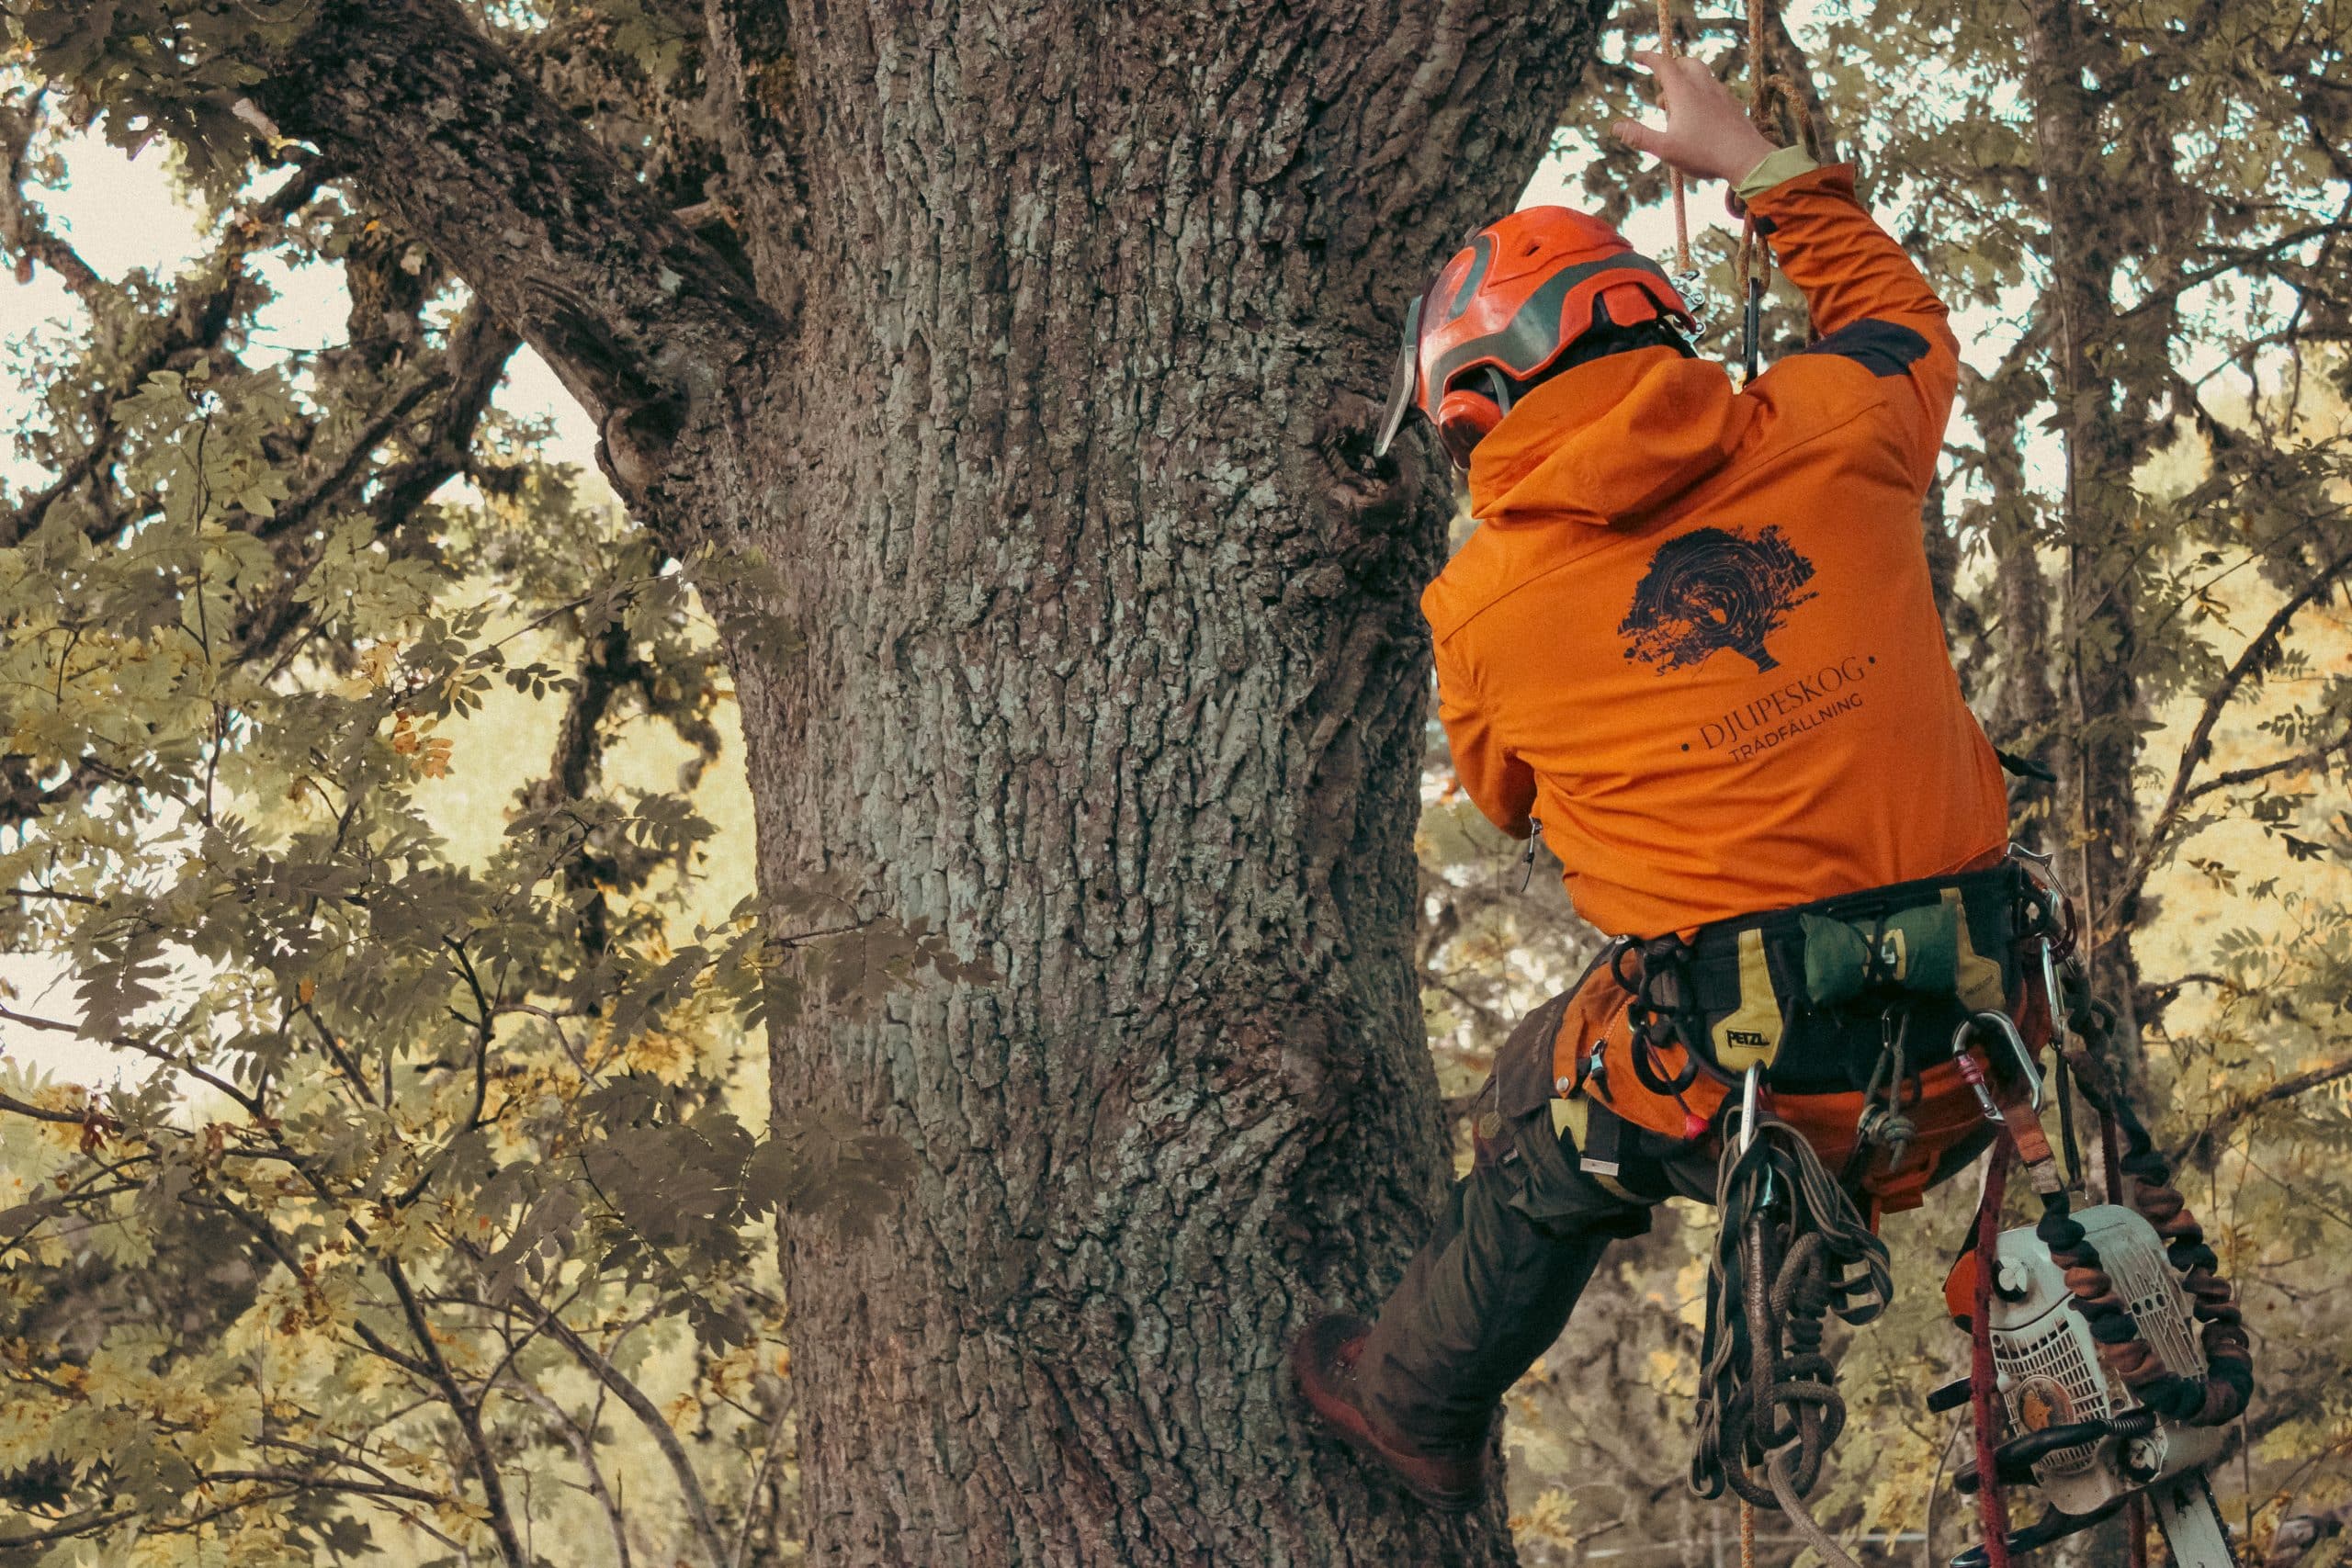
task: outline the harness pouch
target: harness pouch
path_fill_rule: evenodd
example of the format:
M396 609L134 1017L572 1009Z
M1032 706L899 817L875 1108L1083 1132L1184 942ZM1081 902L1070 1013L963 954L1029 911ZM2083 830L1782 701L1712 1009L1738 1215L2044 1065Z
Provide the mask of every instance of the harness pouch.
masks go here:
M1629 1124L1676 1143L1690 1143L1693 1120L1702 1127L1711 1122L1729 1092L1724 1081L1706 1072L1698 1073L1678 1098L1661 1097L1644 1087L1634 1062L1635 1050L1650 1050L1657 1075L1679 1079L1689 1066L1688 1053L1679 1043L1652 1047L1638 1041L1629 1015L1633 998L1606 966L1594 969L1572 994L1552 1044L1553 1092L1589 1099Z
M1961 1020L1978 1010L2006 1010L2018 976L2013 951L2019 875L2007 866L1936 880L1896 885L1712 925L1692 934L1657 989L1689 998L1689 1014L1669 1019L1676 1042L1697 1041L1706 1069L1734 1081L1752 1064L1765 1066L1768 1086L1787 1093L1835 1092L1864 1086L1882 1049L1881 1020L1890 1005L1902 1005L1913 1017L1909 1063L1922 1067L1949 1058L1949 1039Z
M1977 953L1961 890L1946 886L1936 903L1886 912L1868 926L1855 920L1809 913L1799 915L1806 998L1816 1007L1833 1007L1851 1000L1872 987L1892 987L1926 996L1956 996L1973 1011L2001 1007L2006 990L2000 964Z
M1920 1208L1926 1191L1963 1168L1996 1136L2000 1128L1986 1120L1958 1066L1949 1062L1925 1069L1919 1076L1919 1098L1904 1108L1915 1129L1900 1166L1889 1167L1887 1150L1876 1150L1860 1175L1860 1196L1873 1229L1882 1214ZM1833 1173L1843 1168L1856 1151L1864 1097L1860 1093L1799 1094L1775 1093L1768 1100L1770 1113L1799 1130Z
M1644 1089L1633 1072L1633 1052L1640 1048L1626 1013L1632 998L1603 970L1566 998L1550 1057L1555 1069L1550 1132L1568 1134L1572 1146L1602 1158L1615 1153L1621 1169L1604 1174L1585 1160L1585 1171L1607 1190L1626 1192L1625 1148L1666 1150L1665 1171L1674 1189L1705 1202L1712 1200L1712 1189L1681 1181L1673 1150L1704 1165L1713 1136L1690 1140L1691 1119L1710 1127L1736 1087L1715 1074L1702 1072L1678 1100L1662 1098ZM1963 1168L1996 1134L1957 1066L1949 1061L1921 1067L1917 1099L1903 1109L1915 1129L1900 1166L1889 1167L1884 1150L1876 1153L1859 1175L1862 1197L1873 1226L1881 1214L1918 1208L1927 1190ZM1771 1113L1797 1128L1834 1172L1844 1168L1855 1150L1864 1096L1858 1090L1811 1092L1774 1089L1766 1102ZM1670 1044L1657 1050L1663 1073L1676 1075L1687 1059L1680 1045ZM1522 1097L1541 1092L1523 1060L1513 1064ZM1622 1122L1621 1127L1595 1137L1595 1122ZM1573 1086L1565 1099L1556 1092L1562 1077ZM1931 1012L1941 1012L1924 998L1918 1005Z

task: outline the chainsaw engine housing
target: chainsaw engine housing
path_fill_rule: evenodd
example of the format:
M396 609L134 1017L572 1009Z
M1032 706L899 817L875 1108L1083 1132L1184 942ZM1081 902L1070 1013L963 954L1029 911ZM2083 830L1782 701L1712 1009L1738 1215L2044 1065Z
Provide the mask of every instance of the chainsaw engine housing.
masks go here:
M1990 1310L1990 1336L2001 1394L2015 1429L2025 1431L2111 1416L2137 1406L2120 1381L2108 1374L2088 1325L2071 1305L2063 1272L2030 1226L2007 1231L2000 1236ZM2223 1432L2158 1419L2154 1431L2143 1437L2112 1437L2053 1452L2033 1465L2035 1480L2053 1506L2068 1515L2092 1515L2124 1495L2208 1467L2221 1453ZM2172 1372L2201 1378L2206 1371L2188 1298L2153 1226L2132 1209L2102 1204L2075 1213L2133 1315L2141 1336Z

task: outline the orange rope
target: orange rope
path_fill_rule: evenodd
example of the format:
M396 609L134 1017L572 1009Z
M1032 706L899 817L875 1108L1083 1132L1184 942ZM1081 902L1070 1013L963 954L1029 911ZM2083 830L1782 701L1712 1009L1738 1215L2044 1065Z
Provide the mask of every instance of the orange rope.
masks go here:
M1676 239L1679 274L1686 277L1693 272L1689 230L1685 181L1680 171L1669 164L1668 171ZM1657 0L1658 23L1662 51L1670 60L1677 55L1677 33L1672 15L1671 0Z

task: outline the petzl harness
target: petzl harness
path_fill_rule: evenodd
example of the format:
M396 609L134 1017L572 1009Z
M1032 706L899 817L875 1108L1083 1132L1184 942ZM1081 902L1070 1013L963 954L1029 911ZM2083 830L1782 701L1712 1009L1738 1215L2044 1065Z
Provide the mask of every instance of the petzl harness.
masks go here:
M1706 926L1691 935L1612 943L1581 984L1555 1043L1555 1092L1586 1101L1586 1168L1605 1177L1623 1139L1643 1137L1683 1145L1711 1137L1746 1071L1756 1066L1774 1115L1800 1130L1825 1161L1878 1213L1914 1207L1926 1189L1973 1158L1992 1135L1976 1082L2007 1067L1989 1030L1962 1027L1989 1014L2009 1019L2025 1004L2019 940L2042 919L2036 882L2019 863L2008 862L1986 870L1895 885Z

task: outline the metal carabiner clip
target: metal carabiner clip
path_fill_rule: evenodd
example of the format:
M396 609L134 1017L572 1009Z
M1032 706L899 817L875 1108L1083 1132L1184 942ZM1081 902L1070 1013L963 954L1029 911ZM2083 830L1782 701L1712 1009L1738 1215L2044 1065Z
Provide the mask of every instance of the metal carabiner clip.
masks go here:
M2072 1033L2064 1002L2052 942L2046 935L2039 941L2040 963L2053 1043L2063 1051L2064 1043Z
M1740 1156L1745 1157L1753 1145L1758 1116L1762 1066L1761 1063L1750 1065L1746 1070L1741 1089L1740 1121L1737 1147ZM1771 1203L1776 1194L1772 1170L1768 1161L1758 1193L1757 1201L1759 1207Z
M2045 1097L2044 1081L2031 1053L2014 1022L2006 1013L1987 1009L1973 1014L1961 1023L1954 1034L1952 1051L1955 1060L1964 1058L1971 1036L1979 1029L1989 1027L2005 1040L2010 1048L2028 1088L2030 1107L2038 1112L2043 1108Z
M1710 325L1711 301L1707 294L1704 271L1695 265L1686 271L1679 270L1668 273L1668 281L1682 299L1689 311L1690 321L1690 335L1694 341L1703 336Z
M1751 1064L1746 1071L1742 1084L1738 1146L1740 1154L1745 1155L1752 1145L1758 1102L1761 1064Z

